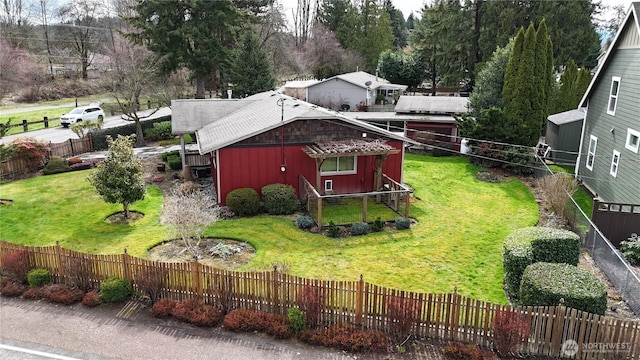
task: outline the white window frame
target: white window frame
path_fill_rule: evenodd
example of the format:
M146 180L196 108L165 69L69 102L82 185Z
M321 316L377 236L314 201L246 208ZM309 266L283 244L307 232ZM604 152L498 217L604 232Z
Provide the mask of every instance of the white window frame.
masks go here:
M640 146L640 132L630 128L628 128L627 131L627 136L625 144L625 148L637 154L639 152ZM631 142L635 138L636 142L635 145Z
M586 157L586 161L585 165L588 170L593 170L593 166L595 161L595 156L597 145L598 139L595 135L590 135L590 139L588 147L588 152ZM594 144L592 152L591 147L592 142Z
M325 176L330 175L348 175L357 174L357 156L346 156L342 157L336 157L337 164L336 168L338 169L334 171L323 171L321 165L321 175ZM341 158L345 158L347 157L351 157L354 159L353 164L353 169L345 170L340 170L340 165L339 163Z
M614 76L612 79L607 107L607 114L611 115L615 115L620 89L621 78L619 77ZM614 85L617 83L616 89L616 93L615 94L613 93L614 89Z
M616 150L613 150L613 154L611 164L610 170L610 174L614 177L617 177L617 173L620 165L620 152Z

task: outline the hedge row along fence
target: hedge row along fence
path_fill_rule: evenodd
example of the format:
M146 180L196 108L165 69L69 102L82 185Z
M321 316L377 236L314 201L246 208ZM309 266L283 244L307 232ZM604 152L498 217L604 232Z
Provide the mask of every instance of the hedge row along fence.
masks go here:
M225 309L243 308L287 315L288 308L299 307L300 296L311 286L321 295L322 303L317 322L324 325L350 323L364 328L380 330L391 333L399 326L391 312L399 310L389 308L390 299L407 306L404 310L413 312L409 333L419 338L428 338L438 341L461 341L491 348L493 344L492 320L499 310L512 310L524 315L530 322L530 336L518 350L523 354L584 359L603 359L611 356L611 350L634 359L640 357L640 322L596 315L561 306L547 307L508 307L468 298L454 292L446 294L425 294L392 289L365 282L362 277L357 281L316 280L283 274L276 270L267 272L237 272L221 270L196 263L160 263L130 256L125 252L120 255L94 255L67 250L58 245L45 247L28 247L0 241L0 259L10 252L26 250L29 254L31 267L50 269L54 282L72 285L73 277L65 273L69 263L82 264L90 269L90 281L95 288L104 278L117 277L126 279L137 289L136 274L154 272L163 274L164 284L161 296L178 300L201 298L205 303L222 305Z

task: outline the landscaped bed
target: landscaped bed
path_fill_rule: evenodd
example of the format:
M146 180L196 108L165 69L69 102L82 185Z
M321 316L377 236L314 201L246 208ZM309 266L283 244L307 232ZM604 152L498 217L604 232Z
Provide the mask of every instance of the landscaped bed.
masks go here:
M271 270L274 264L285 266L290 274L314 278L356 280L362 274L368 282L404 290L424 292L451 292L455 286L462 295L504 304L506 300L502 287L503 277L501 258L501 248L505 237L515 229L534 225L538 218L537 206L532 195L523 183L513 177L502 183L484 182L473 177L480 169L461 157L436 158L408 153L405 158L405 181L415 189L415 200L411 205L411 215L418 221L410 230L392 231L335 239L298 230L292 217L261 216L220 221L206 232L205 236L246 241L256 248L255 258L239 270ZM169 235L157 219L163 202L160 188L149 186L146 199L134 204L130 209L144 213L144 217L135 223L120 225L105 223L107 217L121 209L119 205L105 204L86 180L87 170L28 179L0 186L0 198L14 200L11 204L0 206L1 239L21 244L38 246L55 244L58 239L64 248L93 253L108 254L122 253L125 247L131 255L145 257L148 249L168 239Z

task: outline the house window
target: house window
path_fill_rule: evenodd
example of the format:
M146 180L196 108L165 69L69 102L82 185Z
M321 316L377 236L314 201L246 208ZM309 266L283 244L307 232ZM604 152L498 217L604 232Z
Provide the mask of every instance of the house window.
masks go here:
M355 156L348 156L342 157L328 158L323 161L321 168L321 175L330 175L355 174L357 167L356 168L357 162Z
M612 77L612 81L611 86L608 106L607 111L607 113L611 115L615 115L615 113L617 102L619 91L620 82L621 78L619 77Z
M629 150L635 152L633 153L638 153L640 146L640 132L632 129L628 128L627 133L627 135L625 147Z
M588 151L586 162L586 168L590 170L593 170L593 166L594 162L597 143L597 137L596 137L592 135L591 134L590 139Z
M610 173L613 177L616 177L619 166L620 156L620 152L614 150L611 164Z

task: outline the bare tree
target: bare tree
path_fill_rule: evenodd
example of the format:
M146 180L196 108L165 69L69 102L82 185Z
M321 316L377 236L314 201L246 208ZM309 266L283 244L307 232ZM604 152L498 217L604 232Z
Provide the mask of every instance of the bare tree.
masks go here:
M317 4L317 0L299 0L295 11L292 10L292 16L294 24L294 34L296 41L296 46L299 47L303 46L306 42L310 35L314 20L316 16Z
M334 33L329 30L321 24L316 24L313 29L312 37L308 40L303 49L302 63L306 65L306 72L313 74L317 79L327 78L348 71L354 71L357 65L360 61L359 55L350 50L346 50L341 46Z
M185 192L178 189L173 189L172 194L165 199L161 216L161 221L165 224L178 236L183 240L186 249L195 259L199 259L203 257L202 251L200 245L204 231L218 220L218 215L217 208L213 203L210 197L200 190Z
M45 43L47 52L47 56L49 67L49 71L52 80L54 78L53 65L51 46L50 42L49 33L49 19L51 12L51 5L49 0L39 0L39 7L41 22L45 38Z
M62 19L62 23L58 25L62 36L67 38L73 52L80 61L82 79L87 80L88 76L88 69L92 62L95 54L101 47L101 44L104 40L104 29L99 28L97 20L106 14L103 2L96 0L72 0L59 9L58 14Z
M154 114L161 107L160 102L157 98L156 90L159 86L160 77L158 73L158 59L154 54L142 46L134 44L118 33L114 33L112 45L106 48L105 52L109 56L111 68L105 77L108 86L112 89L111 93L123 114L121 118L135 122L136 126L136 147L144 146L144 137L141 120ZM154 110L142 117L139 112L140 108L139 104L141 97L146 97L156 106Z
M5 96L22 87L28 87L33 85L34 79L38 80L36 76L39 70L37 63L33 59L31 55L25 50L17 46L13 46L0 39L0 100ZM38 81L35 81L37 86Z

